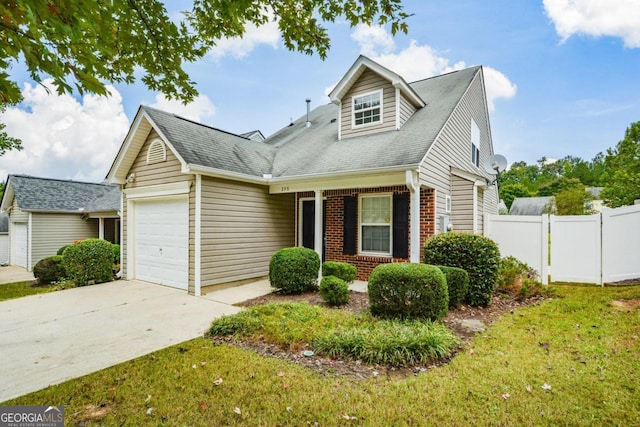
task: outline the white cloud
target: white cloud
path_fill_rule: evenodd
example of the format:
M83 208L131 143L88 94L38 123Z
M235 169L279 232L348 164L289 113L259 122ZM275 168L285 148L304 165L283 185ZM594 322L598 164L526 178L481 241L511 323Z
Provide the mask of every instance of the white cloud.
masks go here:
M250 53L259 45L268 45L277 50L279 45L280 35L280 31L278 27L278 23L274 21L269 22L257 28L254 24L248 24L245 33L242 38L224 38L218 41L216 46L211 50L211 54L216 60L229 55L238 59L246 57Z
M129 128L129 123L122 106L122 97L114 87L108 86L111 96L104 97L88 94L79 101L69 95L57 95L49 79L42 83L50 89L48 93L44 86L25 83L22 93L24 100L19 106L7 108L0 118L6 125L6 130L10 135L21 139L24 149L20 151L11 151L0 157L0 177L4 180L8 174L25 174L44 177L83 180L99 182L103 180Z
M155 102L150 106L158 109L169 112L200 123L203 122L203 118L214 116L216 112L216 108L209 98L205 95L199 94L194 100L194 101L186 105L177 100L168 100L162 93L155 96Z
M361 53L367 55L373 60L402 76L406 81L410 82L462 69L468 66L463 60L453 63L429 45L419 45L416 40L411 40L410 46L394 54L395 45L390 34L380 27L368 27L359 25L351 36L360 46ZM484 73L487 96L487 100L489 111L494 111L495 105L494 101L499 98L512 98L516 94L517 86L511 82L505 74L493 68L485 66ZM335 85L325 89L325 94L329 93Z
M554 24L557 32L564 41L575 34L583 34L596 37L605 36L619 37L623 40L626 47L633 48L640 48L640 6L636 0L543 0L545 11Z
M371 26L363 24L358 24L350 37L360 46L360 53L367 56L375 56L381 53L391 53L395 48L395 43L391 34L388 33L383 27L377 26Z
M485 66L484 69L484 77L487 96L487 102L489 111L495 111L495 105L494 101L499 98L511 98L516 95L517 87L518 86L513 83L501 72L491 67Z

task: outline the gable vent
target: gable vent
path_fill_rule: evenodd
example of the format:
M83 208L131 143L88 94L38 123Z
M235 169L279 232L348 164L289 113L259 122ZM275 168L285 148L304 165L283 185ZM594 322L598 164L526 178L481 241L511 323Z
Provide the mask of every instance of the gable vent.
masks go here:
M146 161L147 165L166 161L166 147L164 143L158 139L154 139L150 144L147 153L147 159Z

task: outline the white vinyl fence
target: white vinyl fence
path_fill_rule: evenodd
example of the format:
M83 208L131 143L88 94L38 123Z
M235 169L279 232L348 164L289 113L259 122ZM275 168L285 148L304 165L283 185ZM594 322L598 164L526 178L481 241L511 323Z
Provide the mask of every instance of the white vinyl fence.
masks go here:
M546 284L549 275L552 281L594 283L601 284L629 279L640 278L640 205L611 209L606 209L600 214L584 216L556 216L552 215L530 216L487 215L485 219L485 235L497 242L503 257L511 255L535 268L540 274L541 280Z

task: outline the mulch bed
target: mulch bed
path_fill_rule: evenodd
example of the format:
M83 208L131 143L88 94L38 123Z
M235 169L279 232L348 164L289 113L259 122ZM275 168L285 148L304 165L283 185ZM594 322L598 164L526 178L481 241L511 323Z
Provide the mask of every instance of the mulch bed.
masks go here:
M234 344L266 356L273 357L307 367L324 375L343 375L357 379L363 379L380 376L399 377L405 377L423 372L449 362L451 360L443 360L428 366L415 365L396 367L363 364L359 361L331 359L316 355L309 357L303 355L304 348L296 352L284 350L275 345L261 342L235 340L230 337L215 337L213 342ZM462 325L468 320L480 321L487 327L503 315L519 308L539 303L544 297L533 297L523 300L519 300L509 295L499 295L494 297L492 303L487 307L482 308L463 305L459 308L450 310L448 316L441 321L461 339L462 343L459 347L458 352L464 350L478 332L466 328ZM273 293L243 302L239 306L250 306L273 302L300 302L305 301L312 305L327 306L317 292L309 292L301 294L289 295ZM350 291L350 299L348 304L336 309L350 311L356 313L369 309L368 293Z

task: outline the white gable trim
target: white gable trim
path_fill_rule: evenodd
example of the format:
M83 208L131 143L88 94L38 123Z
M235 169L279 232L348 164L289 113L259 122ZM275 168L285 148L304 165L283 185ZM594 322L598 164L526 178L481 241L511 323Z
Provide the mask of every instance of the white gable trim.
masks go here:
M366 69L370 69L389 81L394 87L399 89L407 95L407 99L415 106L419 108L424 107L426 104L406 82L401 76L384 67L361 54L348 71L334 88L329 95L331 102L338 104L350 88Z

